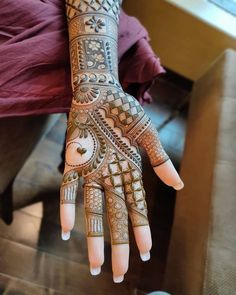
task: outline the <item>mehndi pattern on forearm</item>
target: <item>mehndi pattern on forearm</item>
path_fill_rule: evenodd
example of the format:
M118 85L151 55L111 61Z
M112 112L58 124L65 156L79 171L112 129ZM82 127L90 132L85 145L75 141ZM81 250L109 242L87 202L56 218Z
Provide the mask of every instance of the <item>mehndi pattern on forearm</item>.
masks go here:
M96 17L94 14L80 14L69 21L69 37L70 41L72 41L76 38L83 36L95 35L98 36L105 36L112 39L116 42L116 37L118 33L118 29L117 22L113 19L109 17L104 16L106 15L96 13Z
M93 10L88 4L88 8L85 13L81 13L80 8L82 4L87 4L82 1L66 1L67 14L73 8L73 18L68 18L68 25L70 44L70 57L71 63L72 85L73 91L75 85L78 84L78 74L82 73L86 74L90 73L94 74L99 73L110 73L117 81L118 79L117 41L118 29L117 20L114 20L109 13L103 10L104 1L96 1L100 6L100 8L97 7ZM119 6L118 1L108 1L111 5L113 2L115 6ZM89 1L91 5L93 1Z
M73 90L78 78L78 74L108 74L113 75L116 80L118 79L117 56L113 53L117 51L117 44L114 40L106 38L102 36L96 36L93 35L89 36L80 36L71 41L70 50L70 56L72 67L71 69L72 73L72 80Z

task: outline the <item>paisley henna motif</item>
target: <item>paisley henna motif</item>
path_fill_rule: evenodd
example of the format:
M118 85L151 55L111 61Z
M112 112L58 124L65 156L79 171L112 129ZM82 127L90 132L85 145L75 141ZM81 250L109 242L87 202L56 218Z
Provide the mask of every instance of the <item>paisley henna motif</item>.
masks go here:
M111 234L112 244L128 243L128 213L133 226L142 226L148 224L145 196L142 180L141 158L138 144L145 148L154 166L168 159L158 139L158 135L138 101L123 91L118 80L117 61L117 42L118 20L121 1L115 0L66 0L66 5L70 44L70 55L73 96L72 104L68 122L65 171L61 189L61 203L74 203L76 197L79 177L83 177L87 232L87 236L103 236L103 203L105 203Z

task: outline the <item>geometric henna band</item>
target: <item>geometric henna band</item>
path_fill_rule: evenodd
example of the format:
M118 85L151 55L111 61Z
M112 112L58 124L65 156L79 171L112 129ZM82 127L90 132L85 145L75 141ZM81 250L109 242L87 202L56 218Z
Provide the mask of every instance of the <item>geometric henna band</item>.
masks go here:
M95 183L85 183L83 187L84 187L84 200L85 208L86 220L86 224L87 236L91 237L92 236L103 236L103 197L102 188L99 184Z
M63 177L62 183L60 191L60 200L61 204L69 203L71 204L75 204L76 200L77 193L78 189L79 177L78 173L74 171L68 171Z

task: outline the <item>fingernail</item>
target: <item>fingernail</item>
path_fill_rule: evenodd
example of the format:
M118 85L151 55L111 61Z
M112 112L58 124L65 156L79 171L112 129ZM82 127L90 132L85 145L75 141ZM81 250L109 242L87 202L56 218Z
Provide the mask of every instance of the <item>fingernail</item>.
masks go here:
M70 238L70 231L66 232L65 233L62 229L61 236L62 240L69 240Z
M113 279L114 283L120 283L124 280L124 276L123 275L121 276L113 276Z
M171 294L164 292L160 291L156 291L152 294L154 295L154 294L157 295L171 295ZM149 293L151 294L153 293Z
M184 183L181 181L172 187L176 190L180 190L184 187Z
M90 271L91 275L95 276L99 274L100 274L101 270L101 267L100 266L95 268L91 267L90 266Z
M150 258L150 252L145 252L147 253L140 253L140 258L141 256L142 261L148 261Z

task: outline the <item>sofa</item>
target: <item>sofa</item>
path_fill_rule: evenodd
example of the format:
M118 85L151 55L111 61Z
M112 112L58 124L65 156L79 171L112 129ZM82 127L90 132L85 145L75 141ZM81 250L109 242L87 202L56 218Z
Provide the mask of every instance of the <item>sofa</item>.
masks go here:
M236 290L236 172L236 60L236 51L232 49L226 49L214 62L199 80L195 82L191 96L186 139L180 174L185 184L185 188L177 193L175 211L165 275L164 289L172 295L224 295L235 294Z

